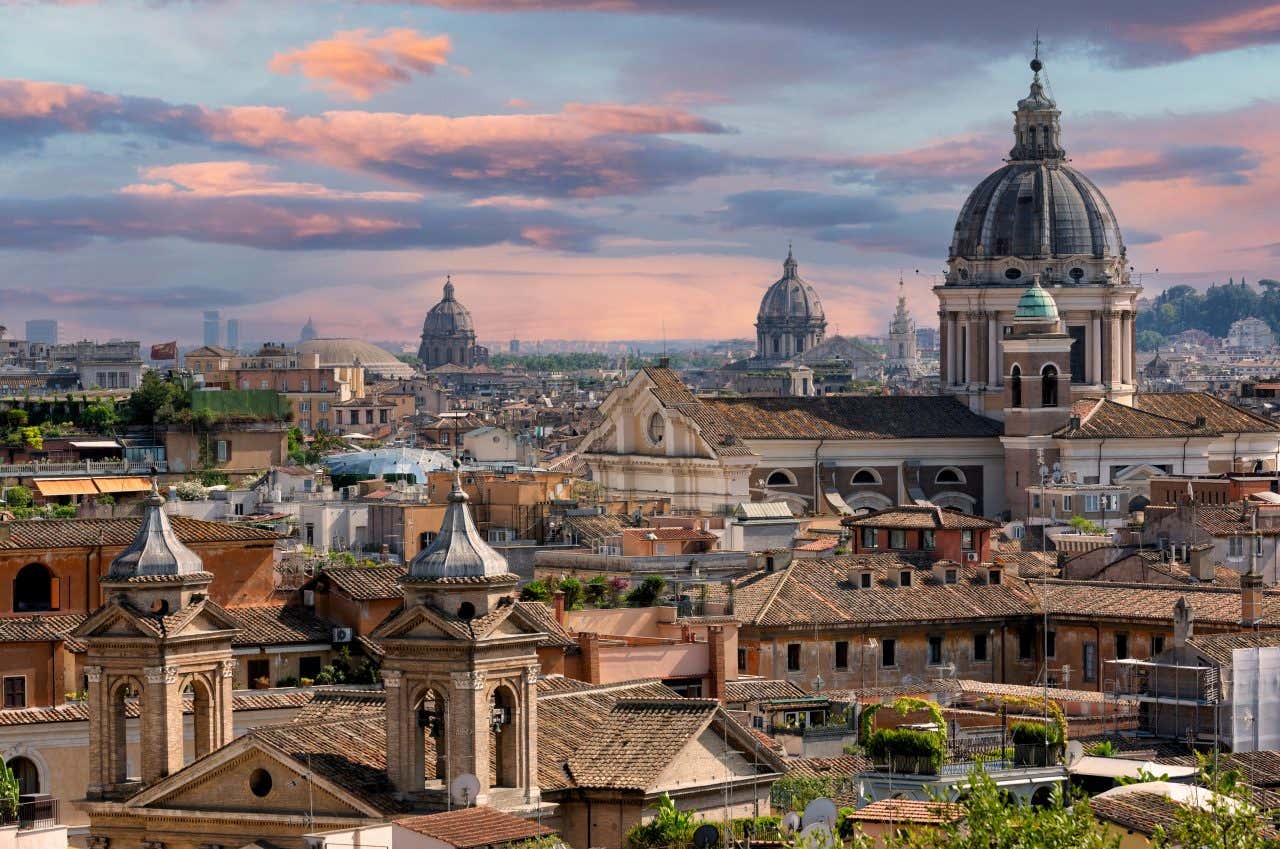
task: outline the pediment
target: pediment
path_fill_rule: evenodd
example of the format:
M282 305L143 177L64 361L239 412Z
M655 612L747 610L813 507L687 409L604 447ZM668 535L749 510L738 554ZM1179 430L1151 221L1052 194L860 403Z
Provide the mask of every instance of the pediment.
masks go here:
M461 624L450 621L435 611L423 605L419 604L404 610L378 626L370 636L375 639L445 639L450 640L469 639L470 635Z
M114 600L96 611L71 634L78 638L101 637L154 637L159 635L159 630L153 622L139 616L132 610Z
M195 762L127 800L126 805L131 808L281 816L309 816L358 817L383 815L376 807L315 771L309 772L305 765L247 735Z

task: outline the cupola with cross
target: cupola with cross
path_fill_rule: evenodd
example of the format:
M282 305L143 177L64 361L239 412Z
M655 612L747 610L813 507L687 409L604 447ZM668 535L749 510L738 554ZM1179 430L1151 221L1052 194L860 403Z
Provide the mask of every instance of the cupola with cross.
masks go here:
M402 581L404 604L370 634L385 652L381 671L387 694L387 772L401 796L428 805L442 803L451 783L465 775L476 776L478 788L470 802L512 809L537 803L537 644L546 636L516 613L517 576L511 573L506 560L482 538L471 515L456 459L453 484L440 532L431 545L412 560Z
M233 638L239 626L233 616L207 597L212 577L199 556L179 541L164 510L164 503L154 480L142 520L133 542L113 560L101 582L106 600L73 634L86 644L85 674L88 680L90 784L89 799L119 799L182 768L184 764L184 698L192 698L196 758L213 751L232 739ZM140 719L140 756L136 771L128 761L125 716L134 702Z

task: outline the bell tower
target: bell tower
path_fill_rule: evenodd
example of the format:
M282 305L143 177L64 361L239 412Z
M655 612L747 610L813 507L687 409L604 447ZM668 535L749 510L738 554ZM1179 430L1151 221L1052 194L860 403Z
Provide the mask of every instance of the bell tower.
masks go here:
M232 690L234 666L231 641L238 627L233 617L207 597L212 578L199 556L177 539L165 511L154 479L142 523L132 544L117 556L101 581L107 600L73 634L86 642L90 744L90 781L86 797L97 800L122 799L184 766L183 720L185 695L192 698L195 715L195 756L200 757L232 740ZM128 760L126 730L128 707L136 701L141 727L140 757L136 772Z
M453 485L441 530L431 546L415 556L402 580L404 605L370 634L385 650L382 673L387 695L387 773L402 797L428 805L443 805L451 784L465 774L475 776L479 787L469 802L513 810L539 802L537 780L537 643L546 635L529 628L520 617L513 617L518 577L510 572L505 558L486 543L473 523L456 458Z

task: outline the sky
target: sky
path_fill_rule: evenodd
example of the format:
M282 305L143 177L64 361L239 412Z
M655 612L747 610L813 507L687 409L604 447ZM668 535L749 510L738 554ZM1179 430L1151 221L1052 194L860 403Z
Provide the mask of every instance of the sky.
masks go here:
M0 322L20 337L25 319L57 318L64 337L198 341L202 309L241 319L242 338L292 341L308 316L322 335L412 341L449 273L483 340L749 337L761 294L780 274L788 243L825 304L829 334L883 334L903 277L910 306L922 325L935 323L934 284L945 263L955 213L970 189L999 165L1012 143L1012 110L1031 82L1028 63L1038 29L1048 86L1063 113L1063 144L1074 164L1102 186L1119 218L1133 265L1148 293L1179 284L1280 275L1276 206L1280 171L1280 4L1252 0L1082 0L1040 8L1011 0L884 2L814 0L0 0Z

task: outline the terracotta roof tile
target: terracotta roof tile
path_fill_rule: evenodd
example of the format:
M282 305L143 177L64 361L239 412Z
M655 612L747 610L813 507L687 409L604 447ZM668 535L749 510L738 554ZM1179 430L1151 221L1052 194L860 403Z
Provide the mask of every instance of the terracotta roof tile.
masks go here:
M1231 666L1233 662L1233 652L1237 649L1280 647L1280 630L1270 630L1251 632L1239 632L1191 637L1186 644L1220 666Z
M345 789L384 813L397 813L405 810L405 803L397 799L395 789L386 773L386 721L382 711L356 719L329 722L293 723L259 727L249 730L247 734L278 750L322 776L339 784Z
M1048 607L1051 615L1110 620L1123 619L1168 623L1175 604L1183 597L1192 609L1196 623L1237 626L1241 616L1240 592L1221 587L1136 584L1131 583L1075 581L1048 579ZM1268 591L1263 594L1263 612L1261 624L1266 627L1280 627L1280 593ZM1036 593L1041 588L1037 580Z
M703 530L678 527L655 527L651 528L626 528L622 530L623 537L646 539L651 536L661 541L708 541L718 539L715 535Z
M1089 804L1095 816L1102 821L1113 823L1127 830L1149 836L1153 834L1157 826L1168 826L1176 820L1181 805L1161 794L1145 792L1132 792L1114 796L1097 796L1090 799Z
M1181 392L1177 393L1141 393L1135 396L1133 406L1123 405L1110 400L1088 399L1073 405L1072 413L1080 417L1079 425L1068 424L1054 434L1060 438L1091 439L1114 437L1137 438L1155 438L1193 436L1210 436L1223 433L1270 432L1280 430L1280 426L1206 393Z
M605 537L617 534L630 525L621 517L611 514L600 514L585 516L566 516L564 520L565 524L572 529L580 541L590 542L599 540Z
M1001 435L1003 429L998 422L974 413L951 396L824 396L813 398L758 398L706 399L702 403L716 413L741 439L879 439L989 437Z
M16 521L8 524L9 536L0 543L0 549L38 549L129 545L136 537L141 521L141 516L109 519L32 520ZM272 542L281 538L279 534L249 526L207 521L181 516L171 516L170 522L179 539L185 544L249 541Z
M555 834L553 830L537 822L487 807L476 807L392 820L396 825L442 842L457 849L473 849L477 847L494 846Z
M961 805L932 801L893 798L879 800L853 812L851 819L866 822L913 824L921 825L940 825L964 819L964 809Z
M331 587L337 589L354 600L361 601L398 599L403 596L403 588L398 581L408 570L402 565L381 565L377 566L329 567L310 581L307 585L313 585L326 579Z
M731 703L804 697L805 693L799 686L787 680L773 679L740 679L732 681L726 681L724 687L724 700Z
M294 605L279 604L233 608L228 611L240 624L240 630L233 639L233 646L285 645L290 644L327 643L331 642L334 623L319 617L310 609Z
M853 527L893 528L898 529L943 529L947 530L990 529L1000 527L999 523L952 508L917 505L905 505L882 509L868 514L843 520L842 524Z
M87 614L44 614L15 617L0 617L0 642L54 642L63 640L87 618Z
M707 699L684 699L676 697L664 699L629 699L617 701L600 727L568 759L569 771L576 786L583 787L651 791L682 749L707 726L720 708L718 701Z

